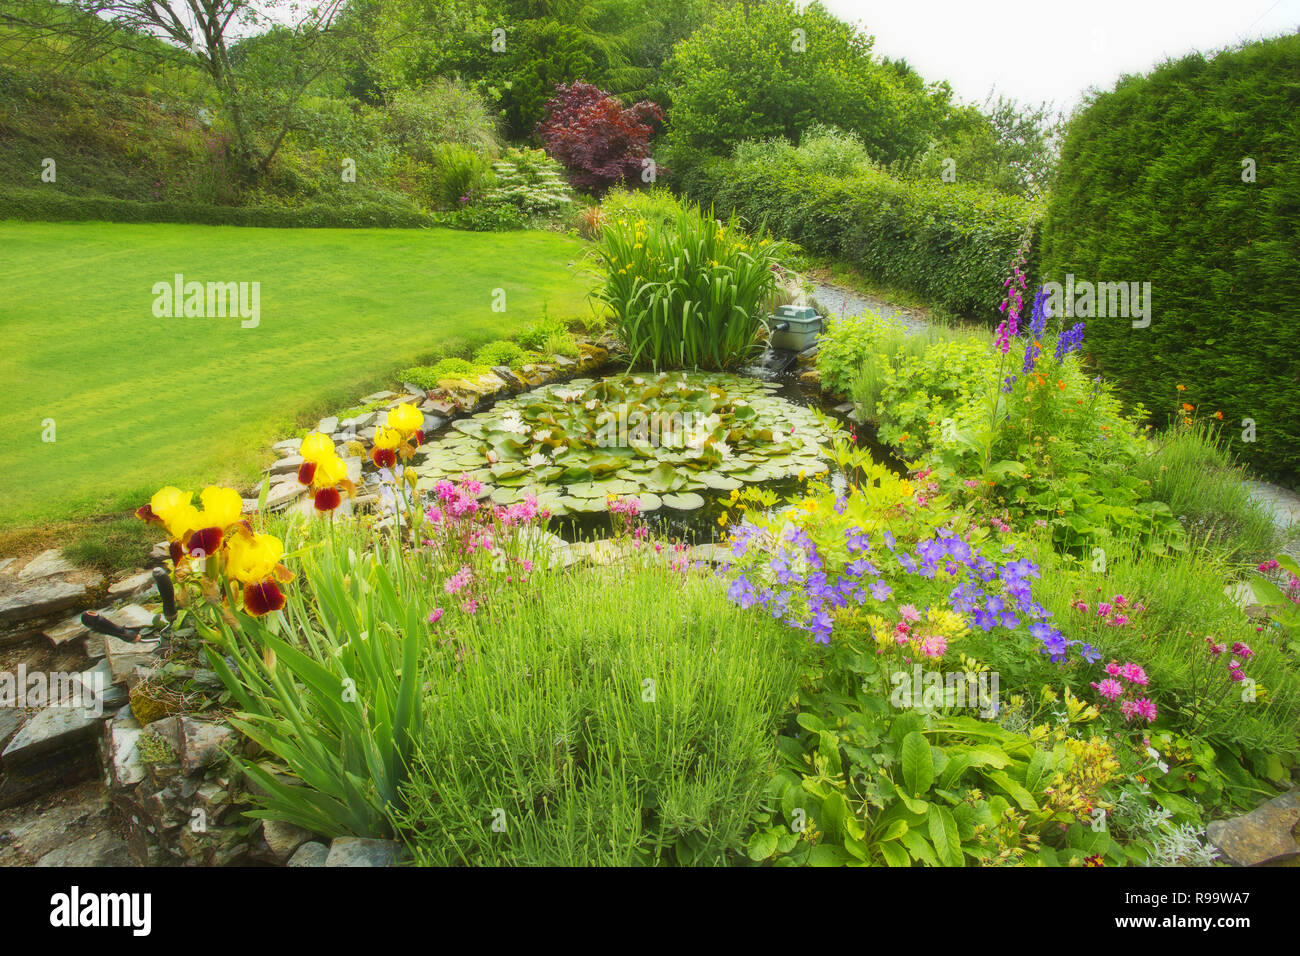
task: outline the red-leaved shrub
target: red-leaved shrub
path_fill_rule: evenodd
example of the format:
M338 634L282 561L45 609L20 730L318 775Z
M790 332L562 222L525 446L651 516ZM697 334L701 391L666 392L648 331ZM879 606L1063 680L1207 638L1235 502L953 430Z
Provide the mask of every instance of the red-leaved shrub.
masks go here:
M651 123L663 121L663 112L657 104L646 99L627 108L615 97L593 85L580 80L568 85L557 85L557 95L547 103L548 114L536 130L548 153L565 167L574 187L602 192L620 181L631 187L646 181L642 171L650 167L655 180L667 173L665 167L648 165L650 139L656 130Z

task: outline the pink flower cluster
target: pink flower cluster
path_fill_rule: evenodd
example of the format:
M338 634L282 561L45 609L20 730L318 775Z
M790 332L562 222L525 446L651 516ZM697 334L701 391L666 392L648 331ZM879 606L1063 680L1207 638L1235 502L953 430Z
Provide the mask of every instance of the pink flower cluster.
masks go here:
M1149 686L1149 677L1141 666L1131 661L1121 664L1113 660L1104 667L1108 676L1099 681L1090 683L1092 687L1104 701L1118 702L1120 712L1127 723L1141 717L1148 723L1154 722L1158 715L1156 705L1147 697L1137 697L1137 688Z
M1099 602L1096 607L1096 615L1101 618L1107 626L1116 627L1124 627L1131 623L1131 615L1142 613L1147 609L1142 603L1130 603L1123 594L1117 594L1108 602ZM1081 600L1075 600L1070 607L1084 614L1090 614L1092 605Z
M1251 658L1254 652L1248 645L1238 640L1233 644L1231 649L1232 653L1228 661L1229 679L1234 682L1240 682L1246 679L1243 662ZM1206 637L1205 639L1209 653L1216 658L1226 653L1228 649L1224 643L1217 642L1211 637Z
M479 510L479 504L477 498L482 492L482 483L465 478L457 485L445 480L438 482L435 493L439 503L430 506L425 515L427 520L434 524L440 524L447 518L460 519L473 515Z

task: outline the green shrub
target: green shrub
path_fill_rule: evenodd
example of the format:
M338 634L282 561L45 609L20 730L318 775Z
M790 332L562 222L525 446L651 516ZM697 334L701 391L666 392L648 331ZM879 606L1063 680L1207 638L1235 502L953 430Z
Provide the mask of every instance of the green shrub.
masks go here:
M550 334L542 345L541 352L548 357L558 355L576 359L579 354L577 339L570 333L566 331Z
M489 371L487 366L456 357L446 357L431 366L415 366L405 369L398 373L399 380L430 390L437 388L439 380L448 379L473 378Z
M1300 295L1300 110L1296 106L1295 77L1300 74L1300 36L1291 35L1207 56L1196 54L1165 64L1146 76L1125 77L1112 91L1099 95L1070 122L1043 230L1041 258L1044 279L1101 282L1151 282L1150 327L1134 329L1129 317L1090 318L1087 345L1098 367L1121 387L1125 397L1159 410L1174 403L1177 385L1186 385L1203 414L1222 411L1231 452L1255 467L1284 476L1300 474L1300 324L1293 320ZM1248 159L1257 168L1257 181L1243 182Z
M1167 503L1195 540L1206 540L1226 551L1228 558L1257 562L1271 556L1279 545L1279 536L1269 510L1250 494L1245 470L1234 462L1220 433L1201 421L1189 425L1175 425L1155 438L1151 452L1138 460L1135 474L1150 483L1153 498Z
M457 640L472 653L440 657L431 676L427 729L403 795L402 827L418 864L561 866L734 863L777 759L775 729L794 687L793 639L773 621L757 621L730 605L715 581L634 563L619 570L598 568L501 590L492 611L469 617Z
M904 334L905 326L895 317L886 318L878 311L869 311L856 316L846 316L829 319L825 330L819 339L816 363L823 388L837 395L847 395L864 366L871 362L872 356L881 348L884 341Z
M493 181L492 170L490 160L482 154L458 144L446 143L435 147L432 155L431 198L436 206L446 209L458 209L480 197Z
M487 367L502 366L512 367L519 363L524 353L523 348L517 343L505 340L496 340L484 346L475 354L474 363L478 365Z
M640 219L666 226L679 221L685 212L680 200L665 187L655 186L645 189L630 190L620 186L610 190L601 201L600 208L605 216L605 220L630 219Z
M299 206L218 206L195 203L148 202L100 197L71 196L48 189L14 189L0 193L0 218L36 221L168 222L279 228L359 228L363 227L414 228L435 225L437 220L413 208L400 208L370 204L339 206L323 204L306 204Z
M385 110L384 130L388 137L405 152L426 163L436 163L439 151L446 145L452 144L481 155L490 155L496 152L499 142L497 123L486 103L475 93L458 82L439 77L425 87L397 90Z
M1036 228L1037 206L1024 200L972 185L897 180L870 165L851 161L852 145L841 136L823 130L810 133L797 149L781 142L738 149L734 159L713 161L685 178L684 190L721 213L734 212L754 227L764 227L799 244L810 253L848 262L874 281L917 294L927 302L958 314L995 322L1004 291L1003 280L1024 234ZM816 163L829 155L831 168L850 170L842 175L825 174Z
M777 289L773 269L782 253L781 244L744 235L734 215L725 225L692 206L675 225L626 219L607 222L595 252L605 279L594 295L611 309L613 328L627 350L630 365L645 364L657 370L679 368L727 369L748 358L757 348L757 336Z
M525 148L513 148L506 151L501 158L491 165L496 181L485 192L483 202L485 206L510 209L527 219L547 220L567 217L573 207L574 199L561 165L549 157L544 151Z
M541 350L550 337L566 333L568 328L563 321L544 314L542 318L533 323L523 332L518 335L516 339L520 346L526 350L535 352Z

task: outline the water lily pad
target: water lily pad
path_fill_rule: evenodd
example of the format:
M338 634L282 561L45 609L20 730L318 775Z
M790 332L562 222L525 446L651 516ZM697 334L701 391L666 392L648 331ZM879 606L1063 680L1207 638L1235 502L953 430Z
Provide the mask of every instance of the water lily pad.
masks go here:
M685 511L695 510L705 505L705 499L698 494L691 492L683 492L681 493L664 495L662 499L664 506L674 509Z
M742 483L740 480L718 472L704 472L699 475L700 482L711 490L728 491L741 487Z

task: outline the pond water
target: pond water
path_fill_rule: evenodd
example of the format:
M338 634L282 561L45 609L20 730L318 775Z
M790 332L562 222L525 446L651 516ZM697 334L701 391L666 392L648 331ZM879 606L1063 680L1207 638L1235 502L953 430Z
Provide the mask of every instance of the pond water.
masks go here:
M768 394L798 406L815 409L852 427L859 445L870 450L874 459L900 474L907 472L905 466L877 441L873 429L850 421L844 412L828 403L819 388L801 384L793 371L777 373L771 370L789 365L779 353L737 373L740 377L756 379L769 383ZM725 510L723 502L731 492L697 488L697 492L704 500L704 505L690 511L664 507L641 516L655 534L690 544L703 544L718 541L728 530L717 522ZM569 542L608 537L612 528L610 516L604 511L591 513L571 513L552 518L551 529ZM781 497L797 493L801 483L797 477L762 481L759 486L774 491ZM626 372L622 367L612 364L587 373L586 377L599 381ZM428 443L432 444L454 434L454 424L428 436ZM830 477L832 484L843 481L843 476L836 474L834 465L828 462L832 470Z

